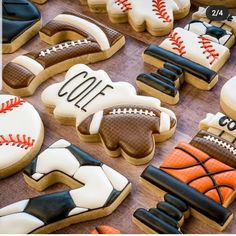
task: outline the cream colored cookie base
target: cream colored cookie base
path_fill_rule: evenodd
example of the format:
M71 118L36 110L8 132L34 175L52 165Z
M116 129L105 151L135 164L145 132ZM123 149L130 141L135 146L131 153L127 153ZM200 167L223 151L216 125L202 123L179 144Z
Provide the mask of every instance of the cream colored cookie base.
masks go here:
M97 209L77 215L75 215L59 221L40 228L32 232L32 233L43 234L50 233L60 229L64 228L73 224L77 224L78 223L87 221L92 220L106 216L111 214L123 201L128 195L130 193L131 189L131 183L126 186L126 187L122 192L118 198L108 207L100 208L102 209ZM76 188L81 187L81 184L77 182L69 177L59 172L52 172L46 176L41 180L37 182L25 175L24 176L26 182L32 187L38 190L43 191L44 189L57 182L63 183L67 185L71 188Z
M234 120L236 120L236 110L234 110L224 102L222 98L221 97L220 104L220 105L225 114Z
M155 36L161 36L166 35L172 30L173 26L173 23L171 26L171 24L167 27L162 28L158 27L154 28L153 26L145 24L145 23L141 25L137 25L133 22L131 18L130 19L127 15L119 14L112 14L108 12L108 14L109 18L112 23L124 23L129 22L129 23L136 32L142 32L146 30L152 35ZM174 16L175 20L181 19L188 15L190 7L189 5L188 7L186 7L177 12L174 12Z
M91 12L98 13L105 13L107 12L106 5L107 4L91 4L93 5L88 5ZM83 5L87 5L87 0L80 0L80 3Z
M40 4L44 4L47 0L31 0L35 3Z
M167 94L163 93L156 89L146 84L141 82L142 81L136 81L137 86L140 92L145 95L152 96L159 99L162 102L172 105L174 105L178 103L179 101L179 93L178 91L175 97L169 96Z
M23 157L21 161L6 168L0 170L0 179L6 178L7 177L18 172L28 165L37 154L40 150L43 143L44 137L44 128L43 123L41 123L41 127L40 136L37 141L37 142L34 146L26 156Z
M236 8L236 1L234 0L192 0L192 3L199 6L203 6L204 4L204 6L215 5L222 5L229 8Z
M76 64L87 64L96 62L104 60L109 58L119 50L125 43L125 38L124 36L118 40L111 48L105 51L85 55L67 60L47 68L37 75L30 84L27 88L19 89L14 89L10 87L3 81L3 86L8 92L17 96L25 97L27 96L31 96L40 84L47 80L48 78L52 77L57 74L61 73L68 70L71 67ZM45 35L41 32L40 31L40 36L43 41L53 43L51 44L57 43L58 37L56 34L54 39L54 37L49 38ZM70 38L74 37L73 33Z
M213 221L202 214L198 212L192 208L190 208L191 215L200 220L200 221L205 223L209 225L213 228L217 229L219 231L223 231L229 224L232 220L233 218L233 214L229 217L225 224L222 226ZM153 191L159 195L163 196L166 192L163 191L154 185L142 178L140 180L141 183L152 191Z
M27 42L38 33L41 28L42 24L42 20L41 19L38 21L23 33L13 41L11 43L7 44L2 44L2 49L4 54L8 53L12 53L14 52Z
M152 151L149 155L141 158L136 158L127 154L124 150L120 148L116 150L112 151L107 148L101 136L99 135L87 135L81 134L78 130L78 134L81 140L85 142L102 142L106 152L108 155L114 158L122 156L126 160L130 163L134 165L142 165L147 163L152 160L153 156L154 156L155 148ZM174 134L176 128L176 124L170 131L165 132L161 134L153 134L153 146L155 147L155 143L158 142L162 142L168 139Z
M132 219L133 223L137 225L141 230L147 234L159 234L156 232L155 231L144 224L135 217L133 215Z
M200 79L196 76L193 75L186 71L184 71L184 77L186 82L190 84L199 89L204 90L209 90L213 88L216 84L218 81L218 76L217 74L213 80L212 80L210 84L207 83ZM155 58L148 55L143 54L143 58L144 62L145 62L158 68L159 68L163 67L165 62L161 60Z

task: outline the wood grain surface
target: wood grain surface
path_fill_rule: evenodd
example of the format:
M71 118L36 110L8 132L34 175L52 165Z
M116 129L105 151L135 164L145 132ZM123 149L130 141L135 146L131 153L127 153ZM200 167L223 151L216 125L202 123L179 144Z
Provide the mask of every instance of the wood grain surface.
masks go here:
M41 85L33 96L25 99L34 105L39 112L45 125L45 141L42 150L46 149L50 144L58 139L63 138L77 145L81 148L129 178L133 185L132 193L128 197L113 214L107 217L89 222L76 224L56 232L59 233L89 233L95 226L103 224L110 225L119 229L124 233L143 233L140 229L132 223L131 217L135 210L141 207L148 208L155 207L156 203L161 200L159 196L151 192L139 183L139 176L147 165L139 166L134 166L129 164L122 158L118 158L114 159L106 155L102 146L100 143L84 143L78 138L74 127L63 126L57 123L52 115L45 110L40 97L43 90L52 83L64 80L65 72L50 79ZM94 18L99 21L123 33L126 37L126 46L111 58L105 61L90 65L92 69L103 69L108 73L113 81L127 81L134 85L136 77L141 73L155 70L156 68L144 64L142 60L141 55L148 44L153 43L159 44L163 39L162 37L153 37L146 33L137 33L133 31L129 24L111 24L106 14L97 14L89 12L88 6L81 6L78 0L49 0L46 4L38 6L42 14L44 24L51 20L60 13L65 11L80 12ZM220 72L220 79L218 83L212 91L201 91L189 85L184 85L180 93L180 103L175 106L166 106L173 110L176 114L178 119L178 124L176 133L171 139L163 143L157 145L154 159L149 163L158 167L165 157L179 141L188 141L197 133L199 121L203 119L208 112L216 113L220 110L219 101L219 96L221 88L226 81L236 74L236 48L233 48L230 60L226 64ZM0 181L0 207L27 198L57 191L61 191L68 188L61 184L55 185L40 193L27 186L23 179L22 172ZM42 49L48 46L36 36L19 50L13 54L3 55L3 66L17 56L35 49ZM183 227L183 233L220 233L207 225L191 217ZM225 233L236 233L236 216L224 232ZM175 26L183 26L191 19L191 15L196 9L192 8L190 15L186 18L175 23ZM236 201L229 208L236 213ZM231 10L232 13L236 13L236 10Z

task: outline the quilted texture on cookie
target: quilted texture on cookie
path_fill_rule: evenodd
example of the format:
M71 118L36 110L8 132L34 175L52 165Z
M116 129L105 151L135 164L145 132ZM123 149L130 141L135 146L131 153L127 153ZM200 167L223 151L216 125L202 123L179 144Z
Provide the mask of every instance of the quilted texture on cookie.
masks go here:
M182 181L205 195L218 203L226 206L235 193L236 185L236 170L221 162L217 160L198 149L194 147L189 144L183 143L179 143L176 147L169 155L165 160L160 167L160 169Z

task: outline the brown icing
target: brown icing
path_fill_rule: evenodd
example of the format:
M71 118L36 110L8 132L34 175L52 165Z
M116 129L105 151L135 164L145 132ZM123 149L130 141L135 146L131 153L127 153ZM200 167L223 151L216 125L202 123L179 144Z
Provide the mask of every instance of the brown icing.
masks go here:
M117 150L118 148L122 148L128 155L138 159L145 157L151 154L155 146L152 135L159 132L160 124L160 111L149 107L141 106L118 106L104 110L103 117L99 130L99 134L108 150L113 151ZM123 110L126 108L128 111L130 108L134 110L134 109L152 112L154 115L152 116L150 115L130 113L123 114L111 114L114 109L119 109ZM85 135L89 135L89 129L93 114L78 126L78 131ZM171 119L171 127L173 128L176 121L173 119Z

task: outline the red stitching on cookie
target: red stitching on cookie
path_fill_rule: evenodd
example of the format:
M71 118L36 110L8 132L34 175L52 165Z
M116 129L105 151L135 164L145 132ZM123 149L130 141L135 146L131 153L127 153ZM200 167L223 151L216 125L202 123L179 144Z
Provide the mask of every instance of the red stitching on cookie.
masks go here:
M183 44L183 40L182 42L180 35L179 37L178 32L172 31L171 31L170 35L168 37L172 43L171 45L175 46L173 48L173 49L178 51L179 55L182 56L185 54L186 54L185 47Z
M211 66L215 61L216 60L218 59L219 53L217 53L213 47L212 42L208 39L202 36L198 36L198 37L201 41L198 42L203 45L200 47L206 50L202 53L204 54L208 54L206 58L208 59L212 58L211 63L210 61Z
M14 97L16 98L13 98L1 104L0 111L0 113L7 113L8 111L12 111L13 109L18 107L22 105L23 105L23 103L27 102L19 97Z
M17 147L26 149L31 148L34 144L35 140L30 137L26 137L26 135L22 135L18 134L17 133L16 138L13 138L13 135L11 134L7 135L0 135L0 145L6 145L17 146Z
M120 5L120 7L123 12L126 12L133 9L132 8L131 3L129 3L129 0L116 0L115 2L119 7Z
M166 5L164 0L153 0L152 3L153 3L152 8L153 6L153 11L157 13L155 13L158 17L159 15L159 19L163 19L163 23L170 23L172 21L166 10Z

